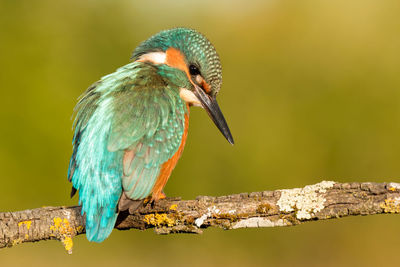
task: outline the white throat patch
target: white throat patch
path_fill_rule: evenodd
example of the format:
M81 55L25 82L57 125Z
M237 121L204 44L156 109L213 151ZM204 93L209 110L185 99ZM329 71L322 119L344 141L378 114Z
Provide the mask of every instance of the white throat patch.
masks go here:
M147 53L140 56L136 61L143 62L149 62L155 64L165 64L166 62L166 53L162 52L149 52L151 53Z
M202 107L201 103L194 93L193 92L189 90L184 88L180 88L180 95L181 99L182 99L187 103L191 104L195 106L199 106Z

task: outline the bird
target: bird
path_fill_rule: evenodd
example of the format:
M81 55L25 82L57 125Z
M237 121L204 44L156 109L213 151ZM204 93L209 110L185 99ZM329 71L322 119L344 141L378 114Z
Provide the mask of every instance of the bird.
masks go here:
M103 77L88 88L79 99L74 111L75 117L73 125L73 150L68 169L68 180L72 183L71 198L79 191L79 203L82 207L82 214L86 220L86 236L89 241L102 242L110 235L115 225L118 214L122 211L128 210L132 212L138 208L137 201L154 203L166 197L163 190L183 151L188 133L190 107L195 106L203 108L229 143L234 144L232 135L216 99L222 83L222 70L220 60L215 48L204 35L193 29L181 27L161 31L138 45L132 54L131 61L114 72Z

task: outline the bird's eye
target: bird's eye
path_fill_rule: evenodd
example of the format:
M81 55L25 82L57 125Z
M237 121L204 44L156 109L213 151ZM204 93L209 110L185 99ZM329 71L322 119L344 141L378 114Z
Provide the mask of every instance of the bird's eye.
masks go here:
M189 71L190 75L194 75L193 76L201 74L200 73L200 71L198 67L192 64L189 66Z

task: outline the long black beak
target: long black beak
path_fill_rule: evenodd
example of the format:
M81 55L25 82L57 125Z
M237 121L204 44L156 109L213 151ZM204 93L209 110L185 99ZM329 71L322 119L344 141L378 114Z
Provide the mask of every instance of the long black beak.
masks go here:
M194 93L201 103L203 107L206 111L212 120L220 131L228 141L229 143L233 145L234 141L228 126L224 117L220 109L215 97L212 97L205 93L199 86L195 85L195 91Z

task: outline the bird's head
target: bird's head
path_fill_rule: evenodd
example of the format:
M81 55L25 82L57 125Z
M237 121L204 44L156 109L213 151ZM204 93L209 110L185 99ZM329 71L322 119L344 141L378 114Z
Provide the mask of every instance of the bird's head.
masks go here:
M137 61L153 64L158 70L159 74L181 88L180 93L181 98L191 105L203 107L218 128L228 141L232 144L234 143L232 135L216 100L216 97L220 89L222 82L222 70L219 57L214 47L205 36L194 30L185 28L177 28L163 31L151 37L139 45L134 52L132 58Z

